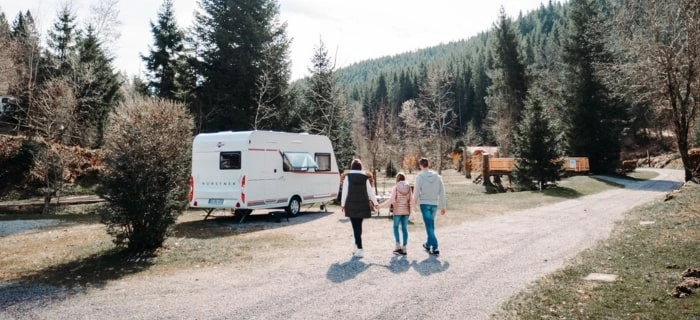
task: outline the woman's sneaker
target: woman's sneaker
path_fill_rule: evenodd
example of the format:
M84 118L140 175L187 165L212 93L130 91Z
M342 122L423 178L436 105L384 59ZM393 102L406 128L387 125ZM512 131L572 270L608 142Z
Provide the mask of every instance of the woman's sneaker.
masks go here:
M362 258L363 256L363 249L358 249L354 252L353 256L358 258Z

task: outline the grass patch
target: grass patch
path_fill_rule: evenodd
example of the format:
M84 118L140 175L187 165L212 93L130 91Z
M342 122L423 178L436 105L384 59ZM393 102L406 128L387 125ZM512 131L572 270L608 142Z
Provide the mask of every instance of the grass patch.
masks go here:
M669 292L682 281L681 272L687 268L699 268L698 251L700 239L700 186L693 185L684 187L682 192L676 193L674 198L668 201L659 201L634 209L617 226L610 239L580 254L566 267L538 281L531 289L516 296L504 304L501 312L493 316L494 319L700 319L700 298L697 291L688 298L681 299L670 296ZM617 281L610 283L589 282L582 279L590 273L611 273L619 276Z
M618 186L594 179L589 176L574 176L558 182L557 184L542 191L534 191L512 192L493 194L487 194L483 186L470 183L462 184L446 184L446 194L448 201L448 215L435 220L438 225L452 225L467 221L508 212L536 207L616 188Z

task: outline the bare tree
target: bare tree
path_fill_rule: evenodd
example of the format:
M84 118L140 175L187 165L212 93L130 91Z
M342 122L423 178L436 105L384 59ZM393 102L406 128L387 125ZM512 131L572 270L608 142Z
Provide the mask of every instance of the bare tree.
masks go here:
M425 137L425 131L426 123L419 119L418 108L414 100L408 100L403 102L399 116L403 124L401 128L402 144L402 148L404 152L402 163L403 167L411 172L416 169L418 157L423 154L423 141Z
M88 24L92 26L98 39L113 53L116 49L116 45L121 36L120 29L122 23L119 18L119 9L118 11L119 0L99 0L90 6L90 16L88 19Z
M34 115L29 120L29 125L35 136L40 137L46 144L43 152L35 157L36 174L41 176L44 183L42 190L44 195L44 213L49 214L51 198L57 196L56 209L60 201L60 191L63 185L64 179L65 160L68 155L66 151L60 148L56 143L64 141L64 135L68 126L74 122L74 113L77 103L73 90L66 80L56 79L47 82L39 92L35 101Z
M700 3L696 0L674 0L664 1L628 0L617 10L615 28L607 28L614 31L611 36L610 46L619 53L620 60L604 68L606 77L624 97L638 103L651 103L668 114L676 139L677 147L684 165L686 181L693 179L693 169L689 165L689 133L697 116L700 105Z
M253 129L256 130L261 129L261 126L271 119L275 118L278 110L275 109L273 102L280 97L281 93L275 89L275 84L273 76L273 67L274 57L271 53L272 47L268 44L264 50L263 56L261 60L261 70L260 74L256 80L257 95L255 96L256 112L253 125Z
M452 89L452 80L450 76L438 70L433 70L428 75L426 82L422 84L419 97L419 114L426 122L427 136L437 140L435 144L437 148L436 153L438 168L438 172L441 173L444 161L447 141L447 132L455 119L453 116L453 107L454 101Z

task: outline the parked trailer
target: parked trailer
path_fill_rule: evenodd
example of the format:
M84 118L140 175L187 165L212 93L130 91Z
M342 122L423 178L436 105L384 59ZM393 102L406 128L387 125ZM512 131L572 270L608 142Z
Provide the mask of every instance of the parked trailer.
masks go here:
M192 174L189 182L190 188L189 199L191 208L204 208L207 212L207 218L215 209L233 209L237 215L247 216L255 209L285 209L288 215L295 216L301 211L302 204L321 203L321 210L327 210L326 203L336 198L338 191L339 172L335 155L330 141L326 136L289 132L257 131L207 133L199 134L194 138L192 152Z

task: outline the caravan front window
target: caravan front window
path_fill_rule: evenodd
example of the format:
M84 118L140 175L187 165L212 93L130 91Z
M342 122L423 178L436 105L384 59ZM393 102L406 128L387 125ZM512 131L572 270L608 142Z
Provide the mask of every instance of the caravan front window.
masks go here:
M317 169L318 166L310 154L301 152L284 152L283 155L284 167L283 165L284 171L307 171L310 169Z
M220 152L220 170L237 170L241 169L241 152Z

